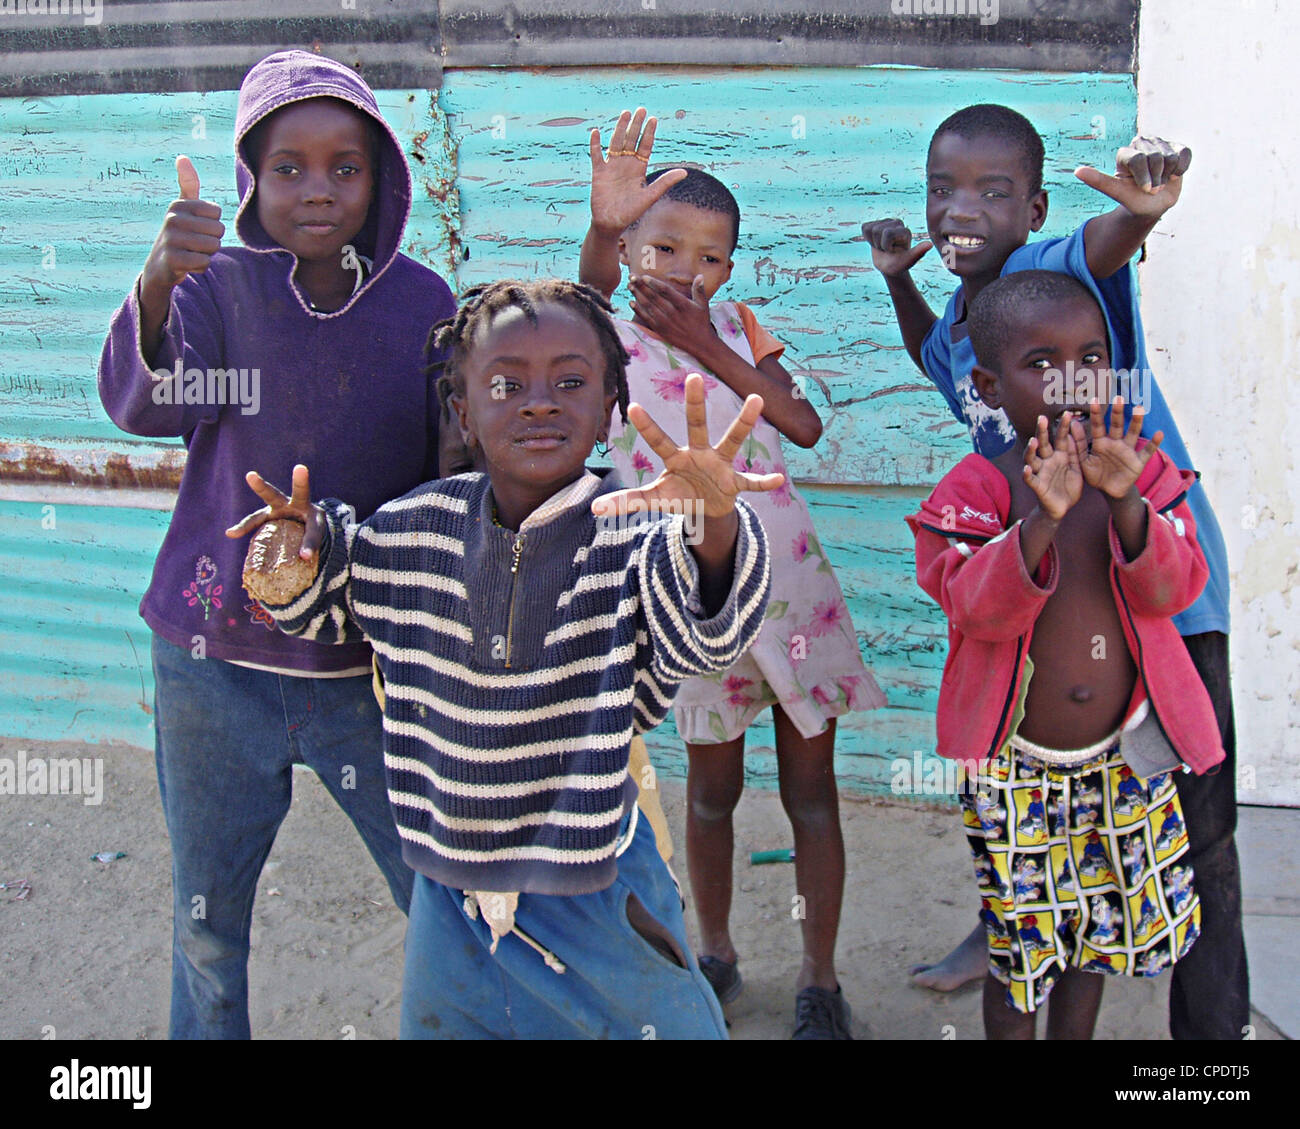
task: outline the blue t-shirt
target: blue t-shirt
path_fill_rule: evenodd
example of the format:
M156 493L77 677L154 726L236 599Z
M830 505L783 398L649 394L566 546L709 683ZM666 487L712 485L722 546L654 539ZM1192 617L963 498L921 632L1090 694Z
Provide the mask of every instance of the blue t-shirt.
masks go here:
M1121 371L1118 390L1128 401L1141 403L1147 408L1141 433L1145 437L1164 431L1162 449L1178 467L1194 469L1180 433L1149 366L1132 267L1127 267L1100 281L1093 278L1086 261L1083 224L1071 236L1028 243L1012 252L1000 273L1039 268L1068 274L1082 281L1096 297L1107 319L1111 366ZM964 309L963 289L959 286L921 344L925 372L936 385L957 419L968 427L974 451L992 459L1015 443L1015 432L1003 411L990 409L980 400L971 375L976 359L968 338L953 343L950 331ZM1182 635L1229 631L1227 556L1221 530L1200 481L1189 490L1187 502L1197 525L1197 536L1211 573L1202 595L1187 609L1172 619ZM1135 389L1126 374L1137 375L1141 384Z

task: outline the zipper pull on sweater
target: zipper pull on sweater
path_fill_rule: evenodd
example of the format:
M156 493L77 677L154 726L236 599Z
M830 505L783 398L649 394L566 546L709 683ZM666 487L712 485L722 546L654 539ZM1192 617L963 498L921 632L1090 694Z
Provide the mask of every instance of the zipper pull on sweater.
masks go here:
M512 545L512 558L510 592L508 608L508 617L505 650L505 665L507 669L511 668L511 664L513 640L513 629L517 576L524 544L525 536L522 532L517 532Z

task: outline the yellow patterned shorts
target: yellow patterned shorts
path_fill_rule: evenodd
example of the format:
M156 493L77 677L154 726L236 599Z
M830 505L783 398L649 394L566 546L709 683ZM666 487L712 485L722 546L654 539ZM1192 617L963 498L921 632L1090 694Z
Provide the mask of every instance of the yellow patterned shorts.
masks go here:
M974 790L961 795L963 814L982 901L980 915L988 935L991 973L1007 987L1006 1004L1023 1013L1039 1009L1066 967L1116 975L1155 976L1187 953L1200 931L1200 906L1187 862L1188 838L1172 775L1164 773L1142 780L1123 762L1118 742L1078 768L1054 769L1008 744L981 767Z

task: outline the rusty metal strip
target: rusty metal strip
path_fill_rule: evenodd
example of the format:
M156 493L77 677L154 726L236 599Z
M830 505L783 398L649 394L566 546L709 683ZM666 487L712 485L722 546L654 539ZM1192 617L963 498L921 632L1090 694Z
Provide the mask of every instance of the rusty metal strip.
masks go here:
M133 452L104 448L56 448L28 442L0 440L0 484L35 484L144 489L173 491L178 490L187 452L180 448L142 447Z

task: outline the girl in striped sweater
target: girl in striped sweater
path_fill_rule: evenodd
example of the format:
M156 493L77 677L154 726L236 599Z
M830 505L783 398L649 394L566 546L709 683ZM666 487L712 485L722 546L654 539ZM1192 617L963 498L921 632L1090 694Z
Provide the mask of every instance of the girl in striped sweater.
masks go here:
M407 937L401 1028L404 1037L726 1037L719 1006L687 945L679 896L646 822L639 821L627 761L631 737L662 722L682 679L729 667L757 636L767 600L770 573L763 528L738 493L777 489L783 476L739 473L732 460L762 412L762 398L753 395L717 446L708 444L703 383L694 376L685 390L691 425L687 446L678 449L638 405L627 406L625 353L602 297L577 283L499 283L469 291L457 317L436 327L430 344L443 351L461 433L488 469L425 484L356 525L342 501L310 505L307 467L295 467L291 498L250 472L248 483L268 504L228 532L237 537L276 517L306 522L302 554L320 561L307 588L268 609L284 631L320 641L371 640L386 684L385 755L390 801L416 882ZM663 459L665 472L645 487L624 490L615 475L584 466L595 442L608 437L615 401ZM647 508L677 512L668 518L634 513Z

